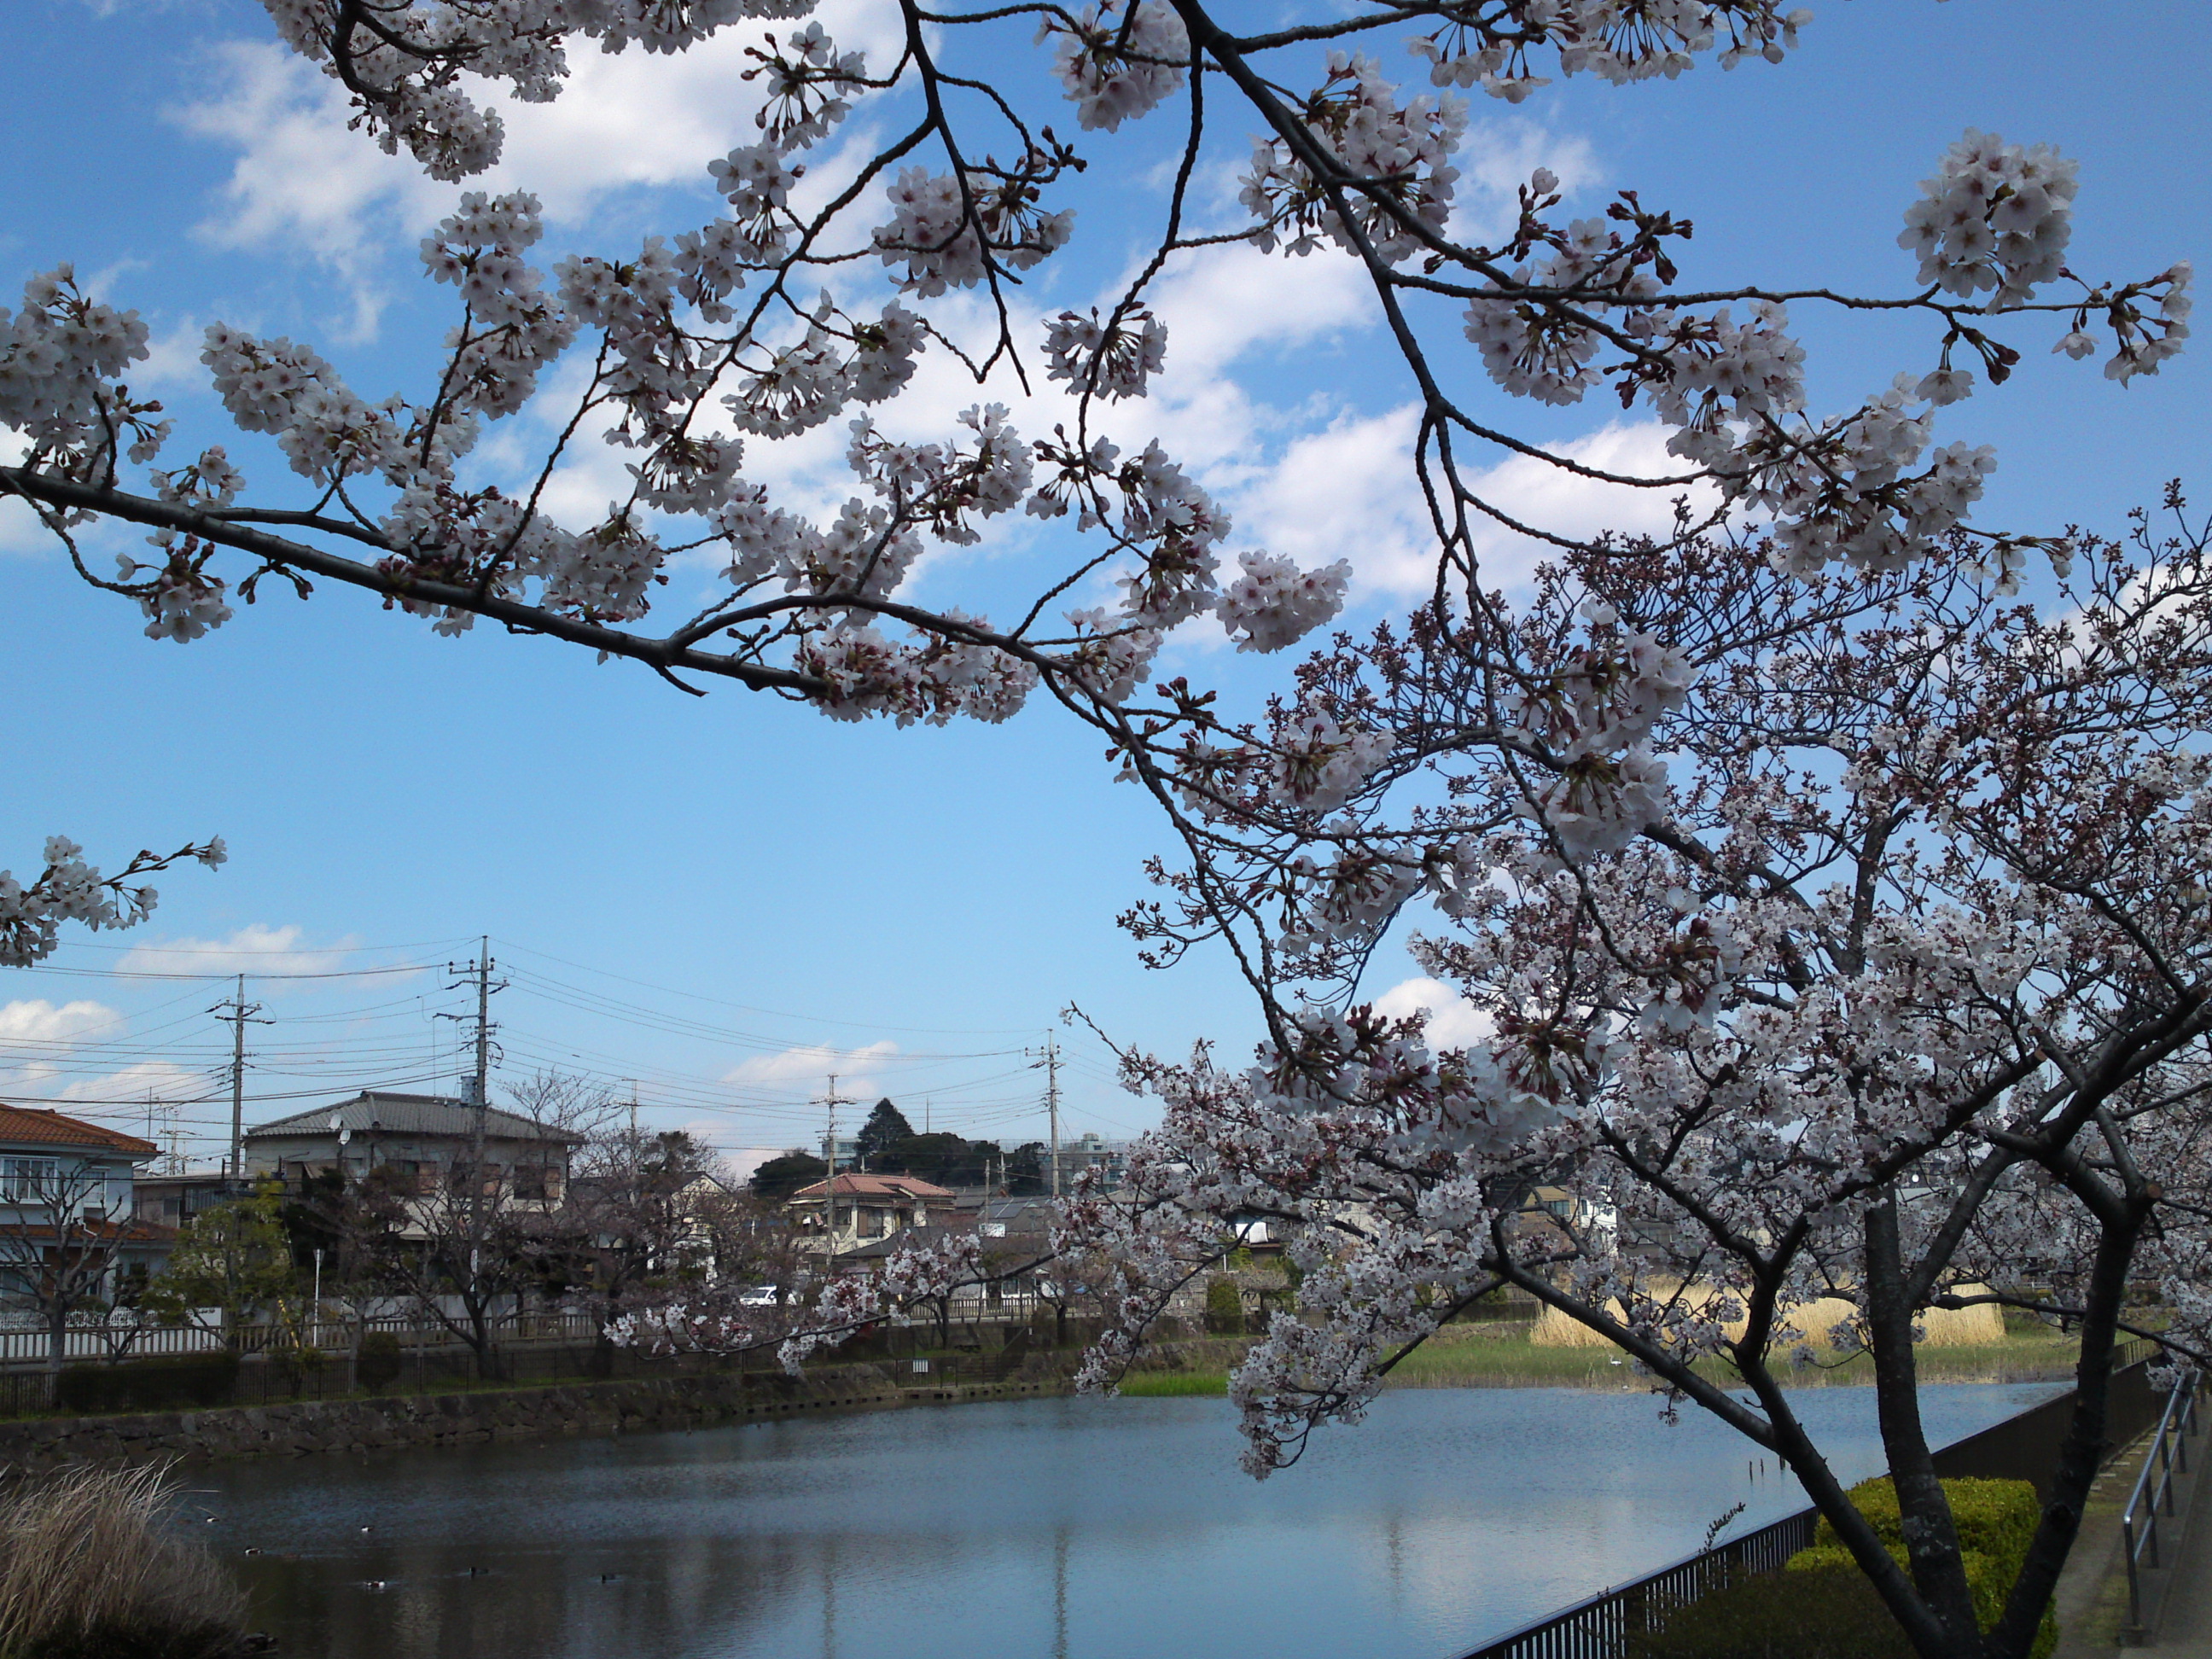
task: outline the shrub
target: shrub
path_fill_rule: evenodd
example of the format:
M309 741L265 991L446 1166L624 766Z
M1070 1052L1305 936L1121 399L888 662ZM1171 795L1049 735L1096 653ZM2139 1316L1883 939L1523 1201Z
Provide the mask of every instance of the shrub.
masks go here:
M114 1364L65 1367L58 1379L57 1404L65 1410L87 1414L205 1407L225 1404L232 1398L240 1362L235 1352L221 1351L202 1354L132 1361Z
M361 1342L356 1365L356 1378L361 1387L372 1393L383 1391L398 1380L403 1367L402 1350L397 1334L385 1330L366 1334Z
M1242 1291L1235 1279L1225 1275L1212 1277L1207 1283L1206 1297L1206 1322L1208 1331L1218 1334L1241 1334L1245 1329Z
M1873 1587L1825 1518L1817 1524L1814 1546L1792 1557L1784 1574L1761 1576L1716 1594L1672 1613L1660 1630L1630 1640L1628 1659L1908 1659L1912 1649ZM2000 1618L2040 1516L2033 1486L2027 1481L1960 1479L1942 1483L1954 1515L1978 1622L1985 1632ZM1852 1487L1849 1496L1895 1559L1905 1561L1900 1512L1893 1482L1887 1476ZM2058 1638L2055 1616L2047 1607L2031 1651L2032 1659L2048 1659Z
M1628 1659L1914 1659L1913 1650L1871 1583L1854 1565L1759 1576L1674 1611L1656 1632L1631 1634L1625 1649Z
M169 1535L161 1516L173 1494L166 1468L79 1468L18 1483L0 1497L0 1651L12 1659L211 1659L236 1650L246 1598L202 1547Z
M1979 1553L2017 1572L2039 1520L2040 1509L2032 1484L2024 1480L1959 1478L1942 1481L1962 1549ZM1886 1545L1902 1549L1904 1542L1900 1510L1893 1481L1887 1476L1863 1482L1850 1490L1849 1498ZM1831 1524L1824 1517L1816 1527L1814 1547L1843 1547Z

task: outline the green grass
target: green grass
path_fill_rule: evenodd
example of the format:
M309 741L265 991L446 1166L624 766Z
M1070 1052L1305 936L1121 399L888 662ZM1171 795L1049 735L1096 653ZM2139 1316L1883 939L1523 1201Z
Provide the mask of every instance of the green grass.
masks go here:
M1569 1387L1643 1391L1651 1385L1621 1354L1607 1348L1534 1346L1522 1336L1453 1340L1449 1336L1416 1350L1391 1371L1385 1382L1391 1388ZM2073 1340L2040 1330L2010 1337L2002 1344L1919 1350L1919 1376L1925 1382L2003 1382L2071 1379L2078 1345ZM1123 1395L1157 1397L1224 1394L1227 1384L1225 1370L1131 1372L1121 1385ZM1871 1360L1860 1354L1836 1364L1783 1367L1782 1380L1788 1386L1849 1386L1872 1382ZM1710 1360L1698 1368L1716 1382L1732 1386L1741 1382L1731 1365Z
M1124 1376L1119 1389L1123 1396L1147 1397L1222 1396L1227 1393L1228 1371L1224 1370L1203 1371L1132 1371Z

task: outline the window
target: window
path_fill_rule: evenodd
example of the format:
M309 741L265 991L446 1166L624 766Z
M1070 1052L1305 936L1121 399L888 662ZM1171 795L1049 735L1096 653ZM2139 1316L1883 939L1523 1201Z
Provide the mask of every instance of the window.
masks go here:
M32 1203L52 1201L62 1196L59 1160L55 1158L11 1157L0 1159L0 1201L13 1203Z

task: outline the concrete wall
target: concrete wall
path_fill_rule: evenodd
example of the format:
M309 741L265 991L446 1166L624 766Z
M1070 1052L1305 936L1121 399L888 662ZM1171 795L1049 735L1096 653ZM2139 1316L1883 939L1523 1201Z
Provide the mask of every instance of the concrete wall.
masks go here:
M117 1417L24 1419L0 1424L0 1469L39 1470L81 1461L210 1460L678 1429L808 1410L1013 1397L1062 1392L1066 1386L1057 1367L1042 1363L1000 1382L937 1382L883 1366L860 1364L813 1366L803 1380L774 1375L722 1373L460 1393L404 1395Z

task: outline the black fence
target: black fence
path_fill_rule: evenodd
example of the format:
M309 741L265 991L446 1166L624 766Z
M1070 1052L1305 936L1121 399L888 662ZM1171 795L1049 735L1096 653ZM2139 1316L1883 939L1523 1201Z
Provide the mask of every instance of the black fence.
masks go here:
M1791 1556L1813 1545L1816 1513L1808 1509L1620 1588L1595 1595L1474 1651L1467 1659L1618 1659L1631 1636L1658 1629L1672 1612L1747 1578L1780 1570Z
M1474 1650L1465 1659L1621 1659L1630 1637L1658 1629L1671 1612L1755 1575L1779 1571L1791 1556L1812 1545L1819 1516L1808 1508L1735 1540L1592 1597ZM1939 1476L2025 1479L2034 1483L2039 1498L2046 1498L2075 1398L2069 1391L1936 1453ZM2157 1345L2136 1340L2117 1350L2108 1408L2106 1458L2157 1423L2166 1400L2146 1375Z
M1934 1462L1940 1477L2027 1480L2035 1486L2039 1499L2047 1501L2063 1442L2070 1425L2075 1393L2069 1391L1936 1452ZM2148 1361L2157 1352L2155 1344L2138 1338L2118 1346L2109 1388L2104 1456L2107 1457L2157 1425L2168 1397L2149 1380Z
M413 1346L400 1350L398 1373L374 1391L385 1395L430 1394L483 1386L532 1386L708 1375L782 1375L774 1347L727 1355L653 1353L597 1343L534 1340L499 1345L483 1366L471 1349L459 1344ZM933 1329L882 1329L817 1352L811 1364L877 1364L902 1385L916 1388L1003 1381L1026 1363L1032 1352L1029 1327L955 1324L951 1352L932 1346ZM188 1409L212 1405L245 1407L362 1397L349 1384L345 1354L325 1352L306 1360L244 1355L222 1400L163 1401L141 1409ZM56 1410L49 1373L27 1370L0 1371L0 1419L51 1413ZM115 1367L76 1361L67 1370L130 1370L134 1364L174 1364L177 1361L124 1361ZM926 1356L926 1371L914 1363Z

